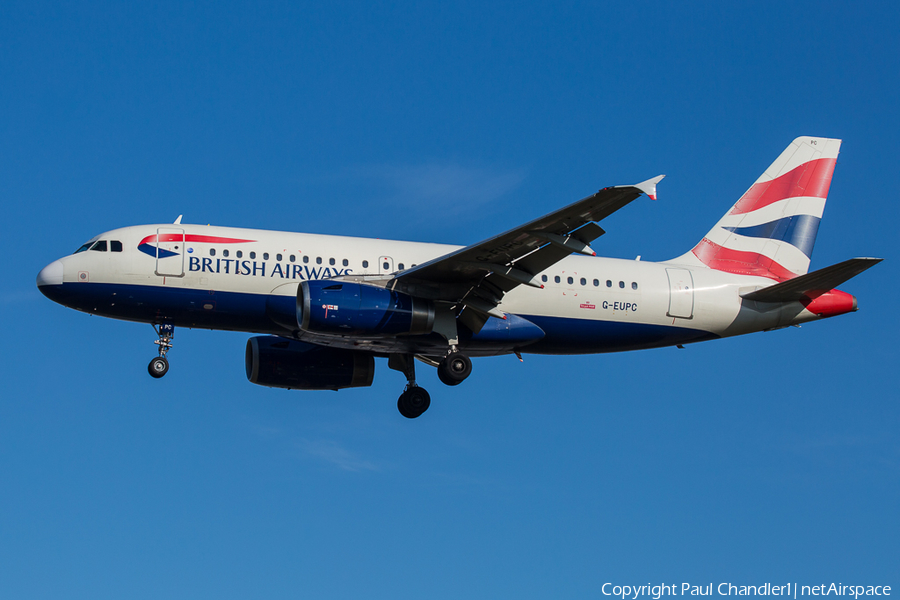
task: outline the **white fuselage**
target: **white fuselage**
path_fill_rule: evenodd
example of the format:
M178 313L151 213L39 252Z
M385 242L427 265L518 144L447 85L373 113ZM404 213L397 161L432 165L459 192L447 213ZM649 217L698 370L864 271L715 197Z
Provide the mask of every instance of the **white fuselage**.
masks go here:
M91 240L108 240L107 251L86 250L60 259L42 271L42 290L55 301L80 310L120 319L194 327L244 331L311 339L292 322L292 306L301 281L353 277L382 287L392 274L454 251L457 246L347 237L179 224L128 227L107 232ZM504 295L499 310L525 318L545 331L543 339L520 349L524 352L568 354L615 351L680 344L781 327L818 318L798 302L774 305L743 301L739 294L772 284L770 279L724 273L684 259L660 263L572 255L538 275L544 289L521 285ZM372 350L423 352L435 343L409 337L382 341ZM512 352L518 348L479 344L476 335L468 343L471 355ZM354 341L337 339L328 344L354 347Z

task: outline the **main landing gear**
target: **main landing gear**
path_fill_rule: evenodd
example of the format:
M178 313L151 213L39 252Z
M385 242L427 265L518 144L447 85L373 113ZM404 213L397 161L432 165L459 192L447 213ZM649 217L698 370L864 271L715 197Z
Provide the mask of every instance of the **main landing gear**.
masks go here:
M411 419L416 418L425 412L429 407L431 402L429 393L425 389L418 386L412 381L406 388L398 400L398 411L405 417Z
M437 370L438 376L442 383L449 386L455 386L461 383L472 373L472 361L465 355L458 351L454 351L447 355L438 365Z
M425 412L430 405L430 396L426 390L418 386L415 380L415 360L412 354L391 354L388 362L389 368L402 372L407 377L408 383L398 400L397 406L400 413L405 417L411 419L416 418Z
M431 402L429 393L423 388L418 386L415 375L415 360L413 355L407 354L390 354L388 365L391 369L399 371L406 375L408 382L397 403L399 412L405 417L410 419L417 418L429 408ZM452 386L458 385L472 373L472 362L466 355L454 350L438 363L428 360L429 364L436 365L439 378L444 384Z
M153 326L159 337L154 343L158 345L159 356L151 360L148 366L148 371L151 376L155 378L161 378L169 371L169 364L166 358L166 354L173 346L172 341L174 334L174 326L171 324L162 324Z

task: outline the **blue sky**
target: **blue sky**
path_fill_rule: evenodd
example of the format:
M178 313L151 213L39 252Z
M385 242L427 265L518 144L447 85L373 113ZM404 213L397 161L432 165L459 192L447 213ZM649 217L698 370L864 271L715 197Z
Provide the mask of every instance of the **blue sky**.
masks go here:
M9 598L600 597L601 583L836 582L899 586L900 410L896 385L898 262L895 242L900 20L894 3L489 3L175 3L5 2L0 9L0 191L6 216L0 224L7 263L0 294L5 334L0 437L0 594ZM244 334L178 330L168 376L156 382L145 371L155 349L150 326L87 317L49 302L33 286L39 269L105 229L140 223L190 222L467 244L515 226L609 185L630 184L666 172L657 202L640 199L603 223L608 233L593 246L601 255L663 261L689 249L798 134L844 139L813 261L815 269L858 255L888 259L843 287L859 298L860 312L794 329L671 349L601 356L479 359L470 380L451 390L424 368L419 381L432 391L432 409L414 422L395 411L404 378L380 361L372 388L332 392L291 392L255 387L244 379Z

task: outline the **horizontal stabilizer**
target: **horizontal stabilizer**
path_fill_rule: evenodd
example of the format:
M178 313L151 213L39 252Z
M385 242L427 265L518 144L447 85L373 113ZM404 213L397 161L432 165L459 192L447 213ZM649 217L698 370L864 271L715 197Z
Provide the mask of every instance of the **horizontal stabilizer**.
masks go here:
M883 260L878 258L854 258L768 287L740 295L744 299L762 302L783 302L798 301L811 292L826 292L835 288L846 281L868 269Z

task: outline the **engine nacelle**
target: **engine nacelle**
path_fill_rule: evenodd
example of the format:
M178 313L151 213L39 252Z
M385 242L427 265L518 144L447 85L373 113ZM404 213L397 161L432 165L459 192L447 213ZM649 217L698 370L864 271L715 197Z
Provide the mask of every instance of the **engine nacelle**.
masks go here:
M434 324L435 312L432 302L383 288L357 283L328 280L302 281L298 289L297 304L297 321L301 330L323 334L373 336L410 334L414 335L431 333Z
M353 387L367 387L372 385L375 368L373 355L364 352L320 346L274 336L260 336L249 339L246 347L245 364L248 380L262 386L308 390L335 390Z

